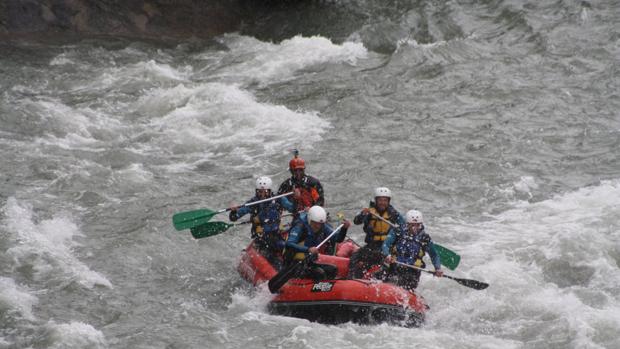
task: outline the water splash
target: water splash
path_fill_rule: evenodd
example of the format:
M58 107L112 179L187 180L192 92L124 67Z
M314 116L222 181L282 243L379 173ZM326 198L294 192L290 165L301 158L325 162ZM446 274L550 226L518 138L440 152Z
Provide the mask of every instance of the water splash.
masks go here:
M0 277L0 311L4 313L4 309L8 309L8 314L15 313L19 314L24 318L32 321L36 319L32 312L32 307L38 303L38 298L30 293L27 288L16 284L12 278Z
M15 198L11 197L7 201L4 211L6 215L5 223L8 231L12 233L15 244L7 250L7 254L15 260L15 267L26 266L33 266L36 278L56 278L58 272L64 275L63 279L74 279L80 284L88 288L93 288L96 284L112 288L110 281L99 273L91 270L88 266L75 257L72 250L79 245L72 239L76 236L83 236L77 226L69 216L60 214L50 219L45 219L36 224L34 217L33 209L28 204L20 204Z

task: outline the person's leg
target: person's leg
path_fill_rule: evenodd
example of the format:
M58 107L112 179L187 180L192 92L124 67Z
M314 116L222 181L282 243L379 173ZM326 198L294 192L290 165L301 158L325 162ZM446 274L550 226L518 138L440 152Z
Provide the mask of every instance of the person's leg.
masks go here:
M304 278L310 278L317 282L321 280L325 279L325 272L319 265L312 263L310 263L306 268L304 272Z
M420 271L415 269L404 267L397 267L398 280L397 285L398 285L410 291L414 291L418 284L420 275Z
M394 269L393 265L388 265L390 266L384 265L382 264L379 270L375 272L372 276L373 277L379 280L386 281L390 276L394 274Z
M335 266L328 264L322 264L310 263L306 270L305 277L312 278L316 282L323 280L328 280L333 279L336 277L338 270Z
M365 265L365 269L368 270L378 265L382 265L385 257L383 255L380 248L380 245L374 245L376 246L369 245L369 248L366 254Z
M354 278L363 278L366 271L370 269L372 266L377 265L382 263L383 258L382 253L378 251L376 247L371 244L367 244L367 245L354 252L350 259L349 268L349 277Z
M284 244L280 242L279 236L275 235L270 235L270 238L266 240L266 241L260 250L261 254L266 257L269 262L273 265L276 270L281 270L283 263L281 250L281 246Z
M265 250L261 250L261 253L274 268L278 271L282 269L283 262L281 257L277 252L270 249L263 249Z
M352 254L350 258L349 265L348 277L353 279L357 278L361 278L363 275L363 267L362 263L361 258L360 258L363 253L364 247L362 247L362 248Z
M338 269L336 266L329 264L321 264L319 265L324 271L325 275L325 279L335 279L338 273Z

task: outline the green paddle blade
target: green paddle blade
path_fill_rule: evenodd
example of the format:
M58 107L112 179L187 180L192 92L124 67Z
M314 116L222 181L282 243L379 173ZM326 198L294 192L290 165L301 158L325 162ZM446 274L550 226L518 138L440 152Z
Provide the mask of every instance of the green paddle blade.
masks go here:
M235 225L224 222L208 222L191 228L190 227L190 232L195 239L198 239L215 235L219 234L225 231Z
M460 261L460 256L454 252L440 245L435 243L434 246L436 251L439 255L441 260L441 264L445 266L451 270L455 270L458 265Z
M202 209L198 210L190 211L178 213L173 216L173 224L176 230L182 230L190 228L195 227L208 222L218 212L206 209Z

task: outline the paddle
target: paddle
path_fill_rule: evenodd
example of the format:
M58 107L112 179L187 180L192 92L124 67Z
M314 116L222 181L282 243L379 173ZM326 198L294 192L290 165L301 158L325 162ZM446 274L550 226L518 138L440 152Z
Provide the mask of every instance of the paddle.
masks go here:
M234 226L242 225L251 223L253 221L246 221L233 224L219 221L217 222L209 222L190 228L190 232L195 239L203 238L219 234L224 232L230 228ZM288 213L280 216L280 218L293 215L292 213Z
M455 270L459 263L461 258L458 254L434 242L435 249L439 256L440 256L441 264L445 266L451 270ZM370 214L386 223L396 229L400 229L401 228L397 225L374 213L370 212Z
M193 237L196 239L204 238L222 233L234 226L251 223L250 221L243 222L234 224L218 221L219 222L209 222L190 228L190 231Z
M489 285L489 284L475 280L459 278L454 277L444 274L443 277L454 280L455 281L462 285L473 289L480 290L486 289ZM395 262L396 264L415 269L422 271L427 273L434 274L432 271L401 262Z
M445 266L451 270L455 270L459 264L461 256L437 243L433 243L436 251L440 257L441 264Z
M182 230L202 225L206 223L214 216L221 213L226 212L231 210L231 208L227 208L215 211L207 209L202 209L178 213L173 216L173 224L176 230ZM281 197L292 195L294 193L292 192L287 193L275 196L265 199L249 203L240 206L238 207L250 206L280 198Z
M287 282L296 275L298 275L305 263L307 263L310 253L304 259L304 260L296 262L285 268L281 270L268 282L268 286L271 293L276 293ZM331 234L315 247L318 249L324 244L342 228L345 224L340 224L337 228L333 230Z

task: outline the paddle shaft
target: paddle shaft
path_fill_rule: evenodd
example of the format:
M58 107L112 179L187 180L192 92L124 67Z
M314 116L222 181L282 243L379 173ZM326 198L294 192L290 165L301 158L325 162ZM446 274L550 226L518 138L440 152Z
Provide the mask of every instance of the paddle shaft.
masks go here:
M202 225L210 221L215 215L233 210L231 206L230 208L222 209L217 211L213 211L208 209L202 209L191 211L178 213L173 216L173 224L176 230L184 230ZM244 204L237 207L237 208L255 205L268 201L270 201L293 194L293 192L287 193Z
M241 222L232 224L223 222L209 222L190 228L190 232L195 239L198 239L212 236L217 235L226 231L230 228L234 226L249 224L254 222L251 220ZM290 216L294 214L288 212L287 214L281 215L281 217Z
M408 264L396 261L393 263L400 265L414 269L416 269L424 272L429 273L434 275L434 272L431 271L426 269ZM446 275L443 275L445 277L450 278L452 278Z
M249 203L244 204L238 207L247 207L252 206L258 204L276 199L287 196L291 195L295 192L290 192L278 195L264 199L257 201L256 201ZM216 212L219 213L225 212L231 210L231 208L226 208L228 209L223 209Z
M238 206L239 208L242 207L247 207L269 201L283 197L288 196L294 193L295 192L290 192L286 193L275 196L260 200L248 203ZM214 215L222 213L229 211L231 211L231 207L215 211Z
M253 222L252 220L246 220L248 221L239 222L231 224L231 226L235 226L249 224ZM280 218L291 216L294 214L292 213L281 214Z
M289 280L294 277L300 272L302 267L305 263L309 255L302 260L294 263L287 268L280 270L268 283L268 287L271 293L275 293ZM340 224L337 228L332 231L327 238L317 245L317 249L319 248L332 238L335 234L341 230L344 224Z
M344 225L345 224L340 224L337 228L333 230L331 234L320 243L316 246L317 249L321 247L324 244L332 237L336 234L335 233L339 232Z
M460 256L454 252L440 245L435 243L436 251L440 254L440 258L442 258L442 264L446 265L449 269L453 270L457 267L460 260ZM386 223L392 227L396 229L400 228L399 226L372 212L368 212L373 216L377 218ZM440 251L440 249L444 251Z
M464 286L468 287L473 289L480 290L487 288L489 284L475 280L458 278L443 274L443 277L453 280ZM425 272L434 275L435 273L429 270L408 264L396 261L395 264L407 267Z

